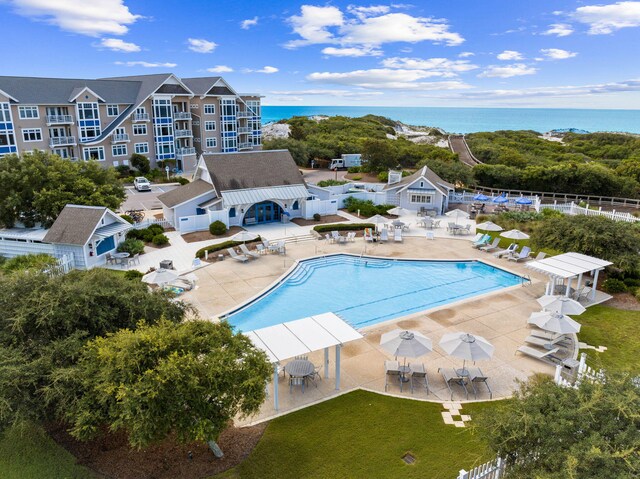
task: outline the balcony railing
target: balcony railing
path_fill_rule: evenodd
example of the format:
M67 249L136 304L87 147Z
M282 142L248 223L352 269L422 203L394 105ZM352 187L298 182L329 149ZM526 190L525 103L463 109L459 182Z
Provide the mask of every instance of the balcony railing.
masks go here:
M150 118L148 113L136 113L132 114L131 118L133 122L145 122L149 121Z
M195 155L197 150L193 147L189 147L187 148L176 148L176 157L180 158L186 156Z
M129 142L130 140L129 135L127 134L113 134L112 137L111 142L114 143L125 142Z
M76 138L73 136L70 136L66 137L55 137L50 139L49 143L50 147L60 146L71 145L76 145Z
M238 110L236 116L238 118L248 118L256 116L253 111L247 110Z
M252 149L253 147L252 143L248 142L242 142L238 144L238 148L242 150L247 149Z
M60 124L73 124L73 117L70 115L47 115L46 117L46 121L47 125Z
M242 134L244 134L251 133L252 129L249 127L238 127L237 129L237 133Z
M175 138L179 138L192 137L193 135L192 131L187 129L179 129L174 131L174 136Z
M192 118L191 112L174 112L173 115L174 120L191 120Z

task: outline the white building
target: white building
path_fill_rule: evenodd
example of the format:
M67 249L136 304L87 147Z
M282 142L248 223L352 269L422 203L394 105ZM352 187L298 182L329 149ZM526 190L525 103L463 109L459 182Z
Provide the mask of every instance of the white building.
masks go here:
M455 189L453 185L443 180L426 166L420 169L411 175L403 178L401 172L389 170L388 183L383 189L386 193L386 203L395 205L406 209L418 211L420 209L436 211L438 215L444 214L447 210L448 204L449 192Z

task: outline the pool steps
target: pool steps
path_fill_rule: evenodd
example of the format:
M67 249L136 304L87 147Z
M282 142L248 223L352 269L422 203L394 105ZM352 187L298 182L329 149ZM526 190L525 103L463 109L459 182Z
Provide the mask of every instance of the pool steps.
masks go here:
M391 262L387 260L374 259L370 258L363 258L348 256L325 256L309 260L301 261L291 275L285 280L288 285L293 286L304 284L314 272L317 269L334 265L348 263L364 267L375 268L387 268L391 266Z

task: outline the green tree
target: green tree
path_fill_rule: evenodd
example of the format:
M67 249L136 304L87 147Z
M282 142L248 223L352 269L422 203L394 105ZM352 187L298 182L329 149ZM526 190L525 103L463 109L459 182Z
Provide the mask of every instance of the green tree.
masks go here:
M105 206L116 210L125 198L125 192L113 168L105 169L96 161L76 162L40 151L33 153L26 153L19 157L15 155L7 155L0 159L0 224L6 227L11 227L17 222L22 222L29 228L40 222L46 227L52 224L67 203L94 206Z
M58 265L58 260L54 257L50 255L42 253L43 254L33 254L18 256L7 260L0 265L0 271L7 273L10 273L16 271L30 271L41 272L50 271Z
M263 142L263 150L270 150L287 149L291 154L296 164L300 166L308 166L309 162L309 154L308 149L305 143L298 140L287 138L276 138L278 139L268 140Z
M593 479L607 478L626 479L637 478L640 472L640 389L631 374L607 375L606 380L600 382L582 381L578 388L556 386L550 378L537 377L521 385L514 398L489 409L477 418L475 430L485 437L494 453L508 461L507 478L562 479Z
M137 153L133 153L130 158L130 164L139 171L143 175L150 173L151 169L150 167L150 163L149 159L145 156Z
M125 430L132 446L143 447L172 433L184 442L215 440L237 414L248 415L256 412L265 399L265 386L272 370L264 353L256 349L246 336L235 334L226 322L215 324L209 321L195 320L176 325L164 320L154 326L142 325L135 331L124 329L105 338L96 338L85 348L80 365L84 389L81 399L69 411L67 417L73 425L72 434L79 439L90 438L100 431L101 426L107 424L112 431Z
M368 171L376 173L396 167L398 163L396 153L389 143L389 140L370 139L364 142L362 148L362 160Z

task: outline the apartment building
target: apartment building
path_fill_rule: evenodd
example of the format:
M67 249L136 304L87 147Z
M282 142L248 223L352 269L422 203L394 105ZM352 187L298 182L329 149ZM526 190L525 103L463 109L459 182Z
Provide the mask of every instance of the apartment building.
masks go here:
M165 161L180 171L191 172L195 170L198 156L203 153L229 153L261 149L261 129L260 96L256 94L238 94L222 77L180 78L168 73L161 74L93 79L64 79L0 76L0 155L38 150L49 151L62 157L77 160L95 159L107 166L128 165L130 156L135 152L147 156L154 167Z

